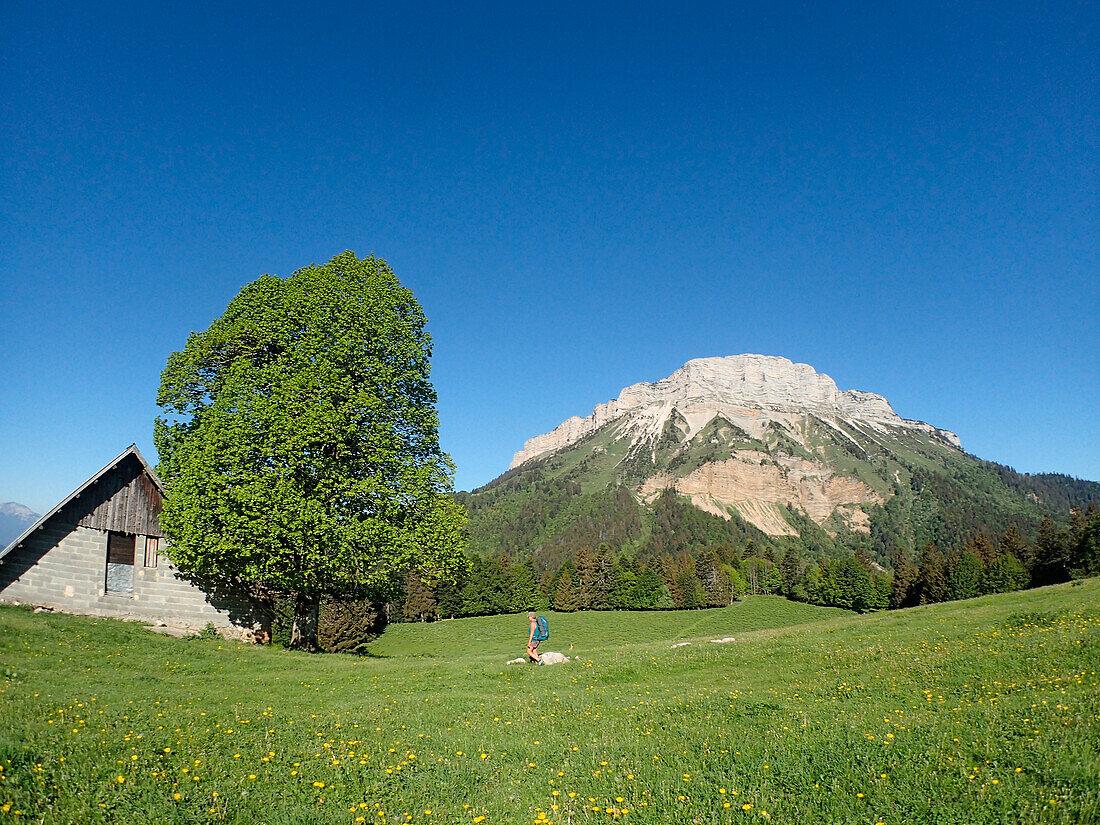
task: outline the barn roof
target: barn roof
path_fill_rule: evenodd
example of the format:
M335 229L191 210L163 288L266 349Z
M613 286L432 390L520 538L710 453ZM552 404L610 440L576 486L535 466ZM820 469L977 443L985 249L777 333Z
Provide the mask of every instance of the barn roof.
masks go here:
M136 458L162 495L164 494L164 487L158 476L139 451L135 443L130 446L100 470L88 479L69 495L29 527L11 543L0 552L0 560L20 545L31 535L68 504L79 497L86 490L94 484L107 473L131 456Z

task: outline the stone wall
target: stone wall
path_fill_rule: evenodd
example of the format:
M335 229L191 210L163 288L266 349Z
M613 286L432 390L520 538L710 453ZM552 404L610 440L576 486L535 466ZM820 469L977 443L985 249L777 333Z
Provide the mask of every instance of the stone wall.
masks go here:
M106 531L62 523L52 518L0 561L0 601L48 607L69 613L156 622L180 628L201 630L211 623L224 632L244 632L267 623L246 597L221 583L209 582L197 584L180 573L161 552L158 556L157 567L143 567L145 536L137 536L132 595L105 594L107 546Z

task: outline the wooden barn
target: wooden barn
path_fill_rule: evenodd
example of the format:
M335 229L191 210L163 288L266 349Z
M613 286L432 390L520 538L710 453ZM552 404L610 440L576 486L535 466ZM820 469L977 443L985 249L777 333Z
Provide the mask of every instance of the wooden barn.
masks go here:
M179 571L168 561L159 520L163 499L163 485L134 444L130 446L0 552L0 601L49 607L63 612L141 620L171 628L200 630L211 624L226 634L247 636L267 625L261 610L247 596L223 582L202 580Z

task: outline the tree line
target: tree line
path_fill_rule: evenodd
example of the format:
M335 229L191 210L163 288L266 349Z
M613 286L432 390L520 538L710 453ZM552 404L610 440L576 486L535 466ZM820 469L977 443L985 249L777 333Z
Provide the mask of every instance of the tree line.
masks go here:
M750 538L741 548L729 542L649 555L617 551L607 542L579 548L555 568L538 573L530 560L518 560L505 550L491 557L469 557L467 567L453 580L426 581L417 571L409 571L397 599L388 607L391 620L417 621L551 609L556 611L689 609L726 606L750 594L773 594L804 602L859 611L906 607L1063 582L1075 577L1100 574L1100 512L1091 504L1087 510L1074 509L1068 526L1060 528L1050 517L1043 520L1033 541L1027 541L1014 524L995 539L982 530L956 547L941 548L929 541L915 559L904 550L896 550L891 571L877 562L864 546L843 557L824 559L808 556L803 546L793 542L783 553L773 545L762 547Z

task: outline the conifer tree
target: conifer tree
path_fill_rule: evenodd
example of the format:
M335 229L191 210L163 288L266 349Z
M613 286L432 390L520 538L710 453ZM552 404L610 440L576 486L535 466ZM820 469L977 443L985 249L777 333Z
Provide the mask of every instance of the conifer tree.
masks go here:
M945 601L947 597L947 561L934 543L930 542L923 549L919 568L920 574L920 604L935 603Z
M1009 554L1015 557L1018 561L1023 562L1028 558L1029 552L1029 548L1020 533L1016 524L1012 524L1005 532L1001 538L999 545L1000 554Z
M1088 576L1100 574L1100 511L1094 505L1090 505L1073 553L1071 565L1077 575Z
M597 567L595 556L590 546L585 545L578 550L574 559L574 563L576 574L576 585L578 600L578 609L588 609L592 606L594 594Z
M645 565L638 574L631 599L633 608L647 610L662 607L662 597L666 596L671 603L671 598L667 596L668 590L661 577L660 573L651 565Z
M537 584L534 571L529 562L511 565L508 572L508 609L512 612L545 610L550 604L541 591Z
M1037 531L1036 548L1033 566L1031 570L1033 585L1040 586L1068 581L1070 577L1068 566L1068 549L1069 537L1067 532L1059 531L1053 520L1048 516L1043 519Z
M637 577L633 570L630 561L622 554L614 563L611 573L611 583L610 600L612 609L629 609L633 607L633 598Z
M893 578L889 602L889 608L896 609L911 606L914 602L910 595L917 590L919 571L910 559L907 551L903 548L899 548L896 552L893 562Z
M953 556L949 564L947 579L946 595L949 600L959 600L971 598L981 594L981 586L984 566L978 556L967 548Z
M706 595L701 583L695 575L694 570L686 567L680 566L678 570L677 582L681 600L678 606L683 609L698 609L706 606Z
M422 622L434 620L437 616L436 610L437 604L435 596L430 587L426 585L419 571L409 570L405 577L405 598L403 608L404 617L406 621L417 621Z
M570 571L567 567L558 579L553 596L553 609L561 612L575 612L579 606L578 595Z
M982 581L982 592L989 593L999 593L1016 591L1025 588L1029 581L1029 577L1022 564L1016 556L1010 553L1003 553L984 567Z
M989 537L985 532L980 532L969 541L964 547L964 552L970 552L984 566L992 562L996 557L997 551Z
M791 545L787 550L780 563L780 571L783 582L783 592L787 597L791 595L802 573L803 564L801 550L795 545Z
M614 588L613 574L615 565L615 558L608 544L602 542L598 548L598 553L595 559L594 572L590 589L590 597L588 607L597 610L606 610L612 608L612 595Z
M726 606L729 602L729 579L723 572L716 550L710 549L700 553L696 561L696 575L702 584L705 595L705 603L707 607Z
M440 580L436 586L435 591L437 603L436 611L439 618L452 619L463 614L463 605L462 590L467 580L468 572L464 569L452 580Z

